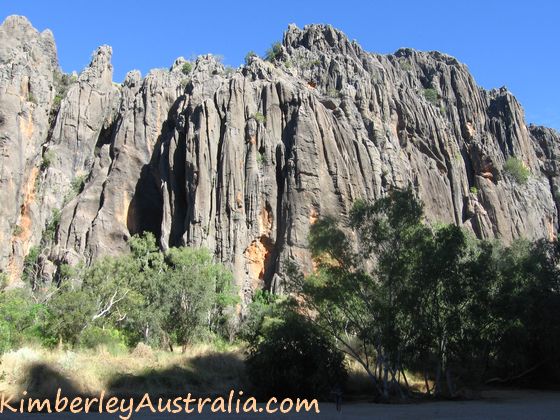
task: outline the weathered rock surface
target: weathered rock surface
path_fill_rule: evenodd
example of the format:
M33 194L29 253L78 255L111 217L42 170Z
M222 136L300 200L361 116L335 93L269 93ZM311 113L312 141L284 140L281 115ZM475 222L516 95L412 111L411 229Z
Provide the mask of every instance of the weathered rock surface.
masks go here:
M425 204L428 220L458 223L482 238L551 238L557 234L560 203L559 134L549 128L526 126L521 106L506 88L489 91L479 88L465 66L446 54L402 49L391 55L370 54L331 26L314 25L301 29L291 25L285 34L282 49L272 64L257 58L236 70L225 67L212 55L198 57L189 75L183 72L184 59L178 59L170 69L152 71L143 79L137 70L129 73L122 85L112 84L111 48L99 47L90 64L65 90L58 110L54 107L58 66L51 33L38 34L24 18L11 17L0 27L0 174L1 178L0 267L16 279L29 247L38 245L53 213L62 210L55 237L44 252L48 267L127 251L126 240L133 234L148 230L157 234L162 248L185 245L210 247L219 259L231 265L243 294L248 298L257 286L282 287L278 276L286 259L294 259L311 269L306 240L310 225L321 215L346 216L356 198L376 199L393 186L413 185ZM520 183L503 168L509 157L519 159L530 172L529 181ZM47 280L54 271L45 269ZM37 104L29 101L30 90Z

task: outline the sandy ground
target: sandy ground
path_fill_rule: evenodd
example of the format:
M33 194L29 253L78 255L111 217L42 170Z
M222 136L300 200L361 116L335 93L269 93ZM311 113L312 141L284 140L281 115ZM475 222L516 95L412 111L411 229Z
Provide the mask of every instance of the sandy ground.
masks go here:
M485 395L483 399L472 401L457 401L399 404L348 403L342 406L341 412L337 412L333 404L327 403L320 404L320 414L310 413L275 415L255 414L251 415L223 414L159 415L148 413L135 414L132 418L137 419L166 419L190 417L201 419L220 419L224 418L241 419L255 419L259 418L282 419L307 419L311 418L328 419L466 419L529 419L533 420L546 419L560 419L560 392L520 391L494 391ZM1 418L27 420L32 419L39 420L63 419L63 420L87 418L108 420L117 419L118 415L75 415L68 413L62 414L2 414Z

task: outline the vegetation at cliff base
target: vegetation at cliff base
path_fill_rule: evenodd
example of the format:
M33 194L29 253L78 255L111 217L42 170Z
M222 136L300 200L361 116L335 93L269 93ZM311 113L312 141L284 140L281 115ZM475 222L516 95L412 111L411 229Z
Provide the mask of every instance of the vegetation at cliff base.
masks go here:
M31 337L35 341L51 347L61 344L72 346L93 347L102 344L118 347L134 346L140 342L171 349L177 344L183 348L199 340L215 336L228 336L229 309L239 301L233 287L231 273L221 265L214 263L208 250L192 248L172 248L166 253L160 252L152 234L130 239L131 255L104 258L89 266L61 267L58 285L46 285L39 281L39 249L35 247L27 258L24 279L31 286L28 292L19 289L0 292L0 322L6 329L8 325L14 326L9 334L1 334L0 347L5 350L16 347ZM23 301L36 303L23 305ZM27 292L26 300L21 296Z
M89 266L61 266L53 284L43 281L40 248L33 248L26 259L24 276L29 288L0 291L0 353L34 343L48 348L87 349L103 348L115 355L139 347L172 353L176 347L186 352L203 342L239 343L246 350L245 371L259 396L302 396L328 399L332 390L346 385L351 366L359 366L375 399L404 398L417 390L432 396L458 397L464 389L487 383L559 383L560 367L560 246L557 241L516 241L509 245L477 239L456 225L428 224L412 189L394 190L375 202L357 201L347 220L324 217L311 226L309 242L316 270L304 276L296 265L286 262L286 296L257 290L251 303L242 308L229 270L214 261L208 250L184 247L161 252L152 233L130 238L130 255L103 258ZM53 213L52 224L61 216Z
M373 203L357 202L346 225L328 217L318 221L311 228L310 245L319 270L306 277L292 268L292 291L297 297L298 311L335 341L340 349L360 364L368 374L379 395L407 395L406 372L419 372L425 377L425 391L429 394L454 396L460 387L482 383L488 380L503 381L539 369L555 381L560 377L560 270L560 245L556 242L539 241L535 243L518 241L509 246L474 239L455 225L430 226L424 222L422 207L411 190L396 191ZM350 235L352 231L356 233L357 244Z

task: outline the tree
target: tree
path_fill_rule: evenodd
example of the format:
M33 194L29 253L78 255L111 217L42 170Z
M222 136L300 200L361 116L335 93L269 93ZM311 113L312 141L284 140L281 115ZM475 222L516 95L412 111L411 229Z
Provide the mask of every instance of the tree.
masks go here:
M464 291L474 289L464 267L467 260L468 246L464 233L455 226L432 227L424 223L422 206L411 190L392 190L388 195L372 203L357 202L351 212L348 224L341 228L333 219L325 218L312 225L310 236L310 248L319 268L317 272L305 279L291 274L304 306L314 322L326 331L363 367L382 394L387 397L392 390L404 395L397 378L401 376L406 383L405 367L419 370L435 380L437 393L442 392L441 378L445 377L449 392L453 394L452 366L461 359L461 350L470 337L465 334L464 321L470 316L464 312L470 298ZM355 232L357 241L348 238L351 231Z
M287 311L275 318L265 318L258 331L259 339L254 341L250 344L250 354L247 360L248 374L256 388L263 397L269 397L328 398L331 391L335 386L343 386L347 376L343 354L339 352L327 336L315 325L291 310Z
M221 266L213 263L212 257L208 251L203 249L179 248L171 248L165 256L166 262L170 268L167 273L167 300L168 316L165 322L167 330L173 333L177 343L185 349L193 340L202 326L212 328L224 307L234 303L231 283L232 279L231 274Z

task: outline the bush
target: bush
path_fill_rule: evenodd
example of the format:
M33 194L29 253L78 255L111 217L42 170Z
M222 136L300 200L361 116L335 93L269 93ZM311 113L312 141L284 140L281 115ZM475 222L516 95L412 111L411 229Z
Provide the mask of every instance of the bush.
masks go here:
M266 123L266 118L262 113L258 112L256 112L253 116L253 117L258 123L262 124Z
M27 342L40 339L40 322L44 308L43 305L33 303L28 292L22 289L14 289L12 290L0 292L0 354L8 350L14 349Z
M51 217L47 224L43 233L43 239L50 241L54 241L56 232L60 223L61 217L61 211L58 209L54 209Z
M55 154L53 150L47 150L43 155L40 167L41 170L44 171L49 168L52 164L55 158Z
M262 332L262 326L265 319L272 317L279 302L279 296L264 290L257 290L254 295L252 302L248 305L247 314L243 320L239 333L240 338L254 345L261 339L260 335Z
M337 350L333 342L326 338L319 329L295 313L291 312L282 319L270 319L262 324L262 340L252 344L247 362L248 374L251 381L263 397L271 397L328 398L332 390L337 386L342 386L346 380L347 374L343 354Z
M478 188L475 186L471 186L470 189L470 193L474 195L477 195L478 193Z
M92 326L90 325L81 332L79 339L79 346L89 349L95 349L102 347L106 349L111 353L123 353L127 348L124 336L119 330L112 328L105 329L97 326Z
M79 341L81 332L91 323L95 310L95 305L91 296L87 293L81 290L60 290L49 302L44 331L44 343L49 346L54 346L58 343L67 343L74 346Z
M14 236L18 236L22 234L23 233L23 229L19 224L15 224L12 230L12 235Z
M282 52L282 44L279 42L275 42L266 52L265 60L272 62L279 58Z
M188 75L191 73L192 69L192 64L189 62L185 62L187 63L184 63L181 69L181 70L184 75Z
M504 171L516 182L520 184L524 184L528 181L530 174L529 170L522 161L514 157L509 157L506 161L504 165Z
M70 189L65 196L64 199L63 205L65 205L73 199L82 192L85 185L86 180L87 176L86 174L80 174L75 177L71 182Z
M424 89L423 93L425 98L431 103L433 104L437 104L439 97L439 95L437 91L433 88L426 88L428 89Z
M249 51L246 55L244 59L245 65L249 65L250 64L253 57L258 57L258 55L253 51Z
M54 97L53 104L53 109L57 110L60 108L61 102L63 98L62 95L58 94Z

